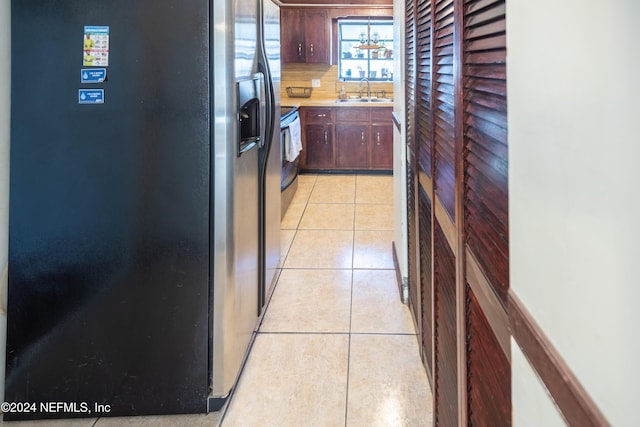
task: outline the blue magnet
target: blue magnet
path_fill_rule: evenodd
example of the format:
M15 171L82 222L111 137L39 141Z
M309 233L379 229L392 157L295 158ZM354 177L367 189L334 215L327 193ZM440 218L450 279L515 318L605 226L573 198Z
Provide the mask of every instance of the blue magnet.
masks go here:
M106 68L92 68L90 69L81 69L81 83L100 83L106 80Z
M104 89L79 89L79 104L100 104L104 103Z

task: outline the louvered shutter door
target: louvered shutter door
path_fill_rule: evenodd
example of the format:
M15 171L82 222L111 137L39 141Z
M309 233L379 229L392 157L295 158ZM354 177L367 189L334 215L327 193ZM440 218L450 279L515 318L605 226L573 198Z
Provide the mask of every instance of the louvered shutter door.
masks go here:
M432 88L431 81L431 0L418 0L416 6L416 108L416 126L417 132L416 137L418 160L418 164L421 170L430 178L432 177L431 163L432 157L432 135L431 116L432 112L431 107L431 92Z
M435 169L434 174L435 191L453 222L455 218L455 125L454 102L454 0L441 0L435 2L434 37L433 43L434 91L433 109L434 113L434 124Z
M435 425L449 426L458 424L507 426L511 424L510 340L506 308L506 297L509 286L508 267L508 179L505 0L414 0L407 4L407 15L412 24L407 26L407 95L408 155L413 161L408 162L408 191L410 262L409 282L411 290L417 267L420 280L421 308L413 312L420 321L425 363L432 371ZM419 250L418 262L413 256L413 250Z
M420 286L422 310L421 309L422 335L421 340L424 352L425 364L430 378L433 379L432 367L433 359L433 348L432 344L433 324L433 302L432 293L433 291L432 278L432 205L431 200L421 185L419 187L418 203L419 209L419 247L420 269Z
M435 312L434 333L434 355L435 359L434 386L434 402L435 426L458 426L458 396L457 383L458 379L456 329L456 272L455 257L437 220L434 225L434 308Z
M464 190L464 230L466 247L484 280L482 293L495 300L494 306L506 313L508 282L508 172L506 70L506 29L504 0L465 0L464 12L463 63L465 183ZM467 387L468 425L511 426L511 386L510 363L472 286L467 285Z
M406 4L406 32L405 39L406 47L405 51L406 57L406 124L407 152L407 197L408 251L408 285L409 303L415 312L420 313L420 298L418 289L419 275L419 242L418 225L417 180L416 157L416 133L415 120L416 104L415 89L416 85L415 76L415 5L414 0L408 0Z
M508 287L508 159L507 134L506 66L505 1L481 0L477 1L467 1L465 6L464 65L465 118L464 141L466 154L465 219L466 243L470 248L488 279L505 306Z

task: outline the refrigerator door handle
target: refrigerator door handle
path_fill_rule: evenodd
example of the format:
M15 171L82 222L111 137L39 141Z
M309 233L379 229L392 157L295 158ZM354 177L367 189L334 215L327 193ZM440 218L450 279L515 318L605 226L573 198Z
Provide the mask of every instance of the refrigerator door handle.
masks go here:
M260 133L261 137L259 143L260 149L270 142L267 139L268 135L268 131L270 116L270 109L268 97L267 93L268 75L261 71L258 73L259 79L260 112Z
M266 56L263 51L259 48L258 68L259 74L263 75L263 81L261 94L263 102L264 110L263 133L262 133L264 141L260 146L261 147L266 146L269 151L273 135L273 130L275 127L275 98L273 86L271 79L271 75Z
M258 72L264 74L264 92L265 116L264 143L261 147L259 158L259 183L260 187L259 198L259 222L260 226L259 255L258 303L257 314L260 315L263 303L266 298L266 244L265 240L266 230L266 172L275 130L275 121L276 113L275 109L276 101L270 68L266 51L264 37L264 15L263 2L258 0L258 19L259 25L257 49Z

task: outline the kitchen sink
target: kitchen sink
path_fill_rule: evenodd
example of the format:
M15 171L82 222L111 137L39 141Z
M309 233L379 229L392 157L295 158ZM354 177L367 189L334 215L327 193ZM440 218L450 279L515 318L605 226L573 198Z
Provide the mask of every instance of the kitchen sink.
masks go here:
M338 103L359 103L378 102L376 103L382 102L389 103L393 102L393 99L387 98L351 98L347 99L339 99L335 101Z

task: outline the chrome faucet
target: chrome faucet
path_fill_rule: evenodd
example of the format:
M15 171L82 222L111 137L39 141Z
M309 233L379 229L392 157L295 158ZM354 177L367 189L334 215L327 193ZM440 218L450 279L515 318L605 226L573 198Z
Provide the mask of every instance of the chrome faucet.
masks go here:
M367 99L370 100L371 98L371 89L369 80L366 78L365 78L360 81L359 89L360 93L360 97L362 98L362 85L365 81L367 84Z

